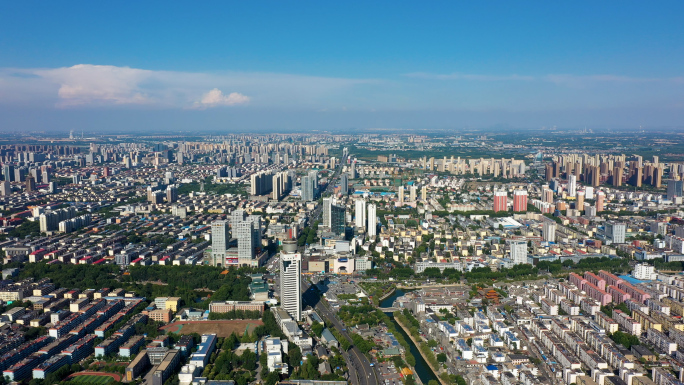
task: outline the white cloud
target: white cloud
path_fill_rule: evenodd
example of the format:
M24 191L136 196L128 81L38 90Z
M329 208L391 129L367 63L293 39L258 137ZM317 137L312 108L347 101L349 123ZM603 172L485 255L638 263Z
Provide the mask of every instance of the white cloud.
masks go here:
M51 82L59 84L58 95L60 101L58 105L64 107L91 104L144 104L152 102L148 96L140 89L139 84L151 75L152 71L143 70L124 67L93 65L85 65L81 64L70 67L35 71L35 74Z
M168 71L159 71L104 65L78 64L71 67L32 69L0 68L0 103L18 104L16 103L51 105L60 108L86 108L92 106L143 106L159 108L189 108L202 109L219 106L232 106L250 104L252 100L258 100L258 107L327 107L328 103L343 98L355 97L355 87L364 84L378 83L374 80L335 78L269 73L232 72L228 71L211 73Z
M223 92L217 88L215 88L203 95L201 100L194 105L197 107L204 108L208 107L223 106L230 106L249 103L250 97L244 95L237 92L233 92L227 95L223 94Z

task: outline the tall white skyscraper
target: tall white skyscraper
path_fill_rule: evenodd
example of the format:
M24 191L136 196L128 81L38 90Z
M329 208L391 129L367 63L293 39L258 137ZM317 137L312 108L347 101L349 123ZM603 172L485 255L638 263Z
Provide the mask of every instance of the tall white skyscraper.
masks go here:
M423 185L421 189L421 200L426 201L427 197L427 186Z
M414 184L409 187L409 201L413 202L416 201L417 193L417 186Z
M576 175L572 174L568 176L568 195L574 197L576 196L577 188Z
M354 225L357 227L366 227L366 201L362 199L358 199L354 201Z
M399 186L398 193L398 199L397 206L402 207L404 204L404 186Z
M251 265L251 262L255 255L254 249L256 246L254 233L255 229L254 223L250 221L238 222L233 227L234 235L238 242L238 256L240 266L244 265L242 264Z
M288 312L293 319L297 321L301 321L302 304L301 281L301 254L297 252L297 241L287 240L283 242L283 248L280 259L280 297L281 307Z
M556 222L550 221L544 221L543 224L543 229L542 233L544 241L549 242L555 242Z
M527 264L527 241L523 240L512 240L509 242L510 248L510 257L514 264Z
M227 221L223 220L218 220L211 223L212 236L212 257L214 266L221 265L219 266L224 266L226 262L226 256L227 244L229 240L229 227Z
M333 198L331 197L325 197L327 198L323 198L322 202L323 208L322 207L323 222L323 226L329 228L331 227L331 214L333 202Z
M376 236L377 234L377 222L376 205L374 204L369 204L368 207L368 216L367 221L368 225L368 229L367 231L369 236Z
M355 202L355 225L357 228L366 227L366 201L362 199L357 199Z

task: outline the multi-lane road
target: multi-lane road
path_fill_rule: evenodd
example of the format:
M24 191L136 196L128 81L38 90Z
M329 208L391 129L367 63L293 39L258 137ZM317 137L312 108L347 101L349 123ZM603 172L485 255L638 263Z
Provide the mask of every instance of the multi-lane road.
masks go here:
M349 350L342 352L344 358L348 365L350 374L349 378L353 385L378 385L380 382L374 369L367 357L354 345ZM329 327L335 329L345 338L351 343L352 341L345 327L335 314L326 304L319 300L318 294L311 290L309 284L304 280L302 280L302 289L304 306L309 305L313 307L323 319L327 322ZM339 168L336 168L334 172L330 177L326 189L321 192L321 196L331 192L339 176ZM311 214L310 221L312 223L320 218L322 209L321 205L318 205ZM340 166L345 163L346 157L340 161Z
M379 384L376 372L368 359L356 346L352 346L348 351L343 351L343 356L348 364L350 372L350 381L355 385L375 385ZM309 305L315 308L319 315L327 322L329 327L335 329L345 338L351 343L352 341L345 327L337 317L335 313L330 310L327 305L318 299L318 294L311 290L309 285L306 281L302 281L303 300L305 305Z

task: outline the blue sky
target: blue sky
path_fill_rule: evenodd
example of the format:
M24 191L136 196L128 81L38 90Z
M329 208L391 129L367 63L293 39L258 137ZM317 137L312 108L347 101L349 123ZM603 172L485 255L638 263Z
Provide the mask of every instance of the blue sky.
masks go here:
M598 3L514 2L203 2L195 3L157 2L26 2L0 2L0 130L54 129L117 130L202 130L247 131L256 129L325 130L388 128L539 127L543 126L608 128L681 127L684 109L684 27L679 19L684 12L683 2L657 2L657 7L643 2Z

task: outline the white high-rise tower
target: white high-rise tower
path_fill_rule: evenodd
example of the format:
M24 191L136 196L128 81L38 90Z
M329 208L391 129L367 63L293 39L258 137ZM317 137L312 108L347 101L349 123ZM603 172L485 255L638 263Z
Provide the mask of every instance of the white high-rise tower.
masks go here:
M226 262L226 257L227 243L229 239L229 228L226 220L218 220L211 223L212 238L212 258L214 266L225 266Z
M357 228L366 227L367 222L366 221L366 201L362 199L355 200L355 225Z
M368 207L368 220L367 218L368 225L368 229L367 231L369 236L376 236L377 234L377 222L376 205L374 204L369 204Z
M281 307L288 312L293 319L297 321L301 321L302 303L301 280L301 254L297 252L297 245L296 241L291 240L283 241L283 248L280 259L280 297Z
M527 242L524 240L509 240L510 250L510 257L514 264L524 264L528 263L527 256Z
M568 176L568 195L574 197L576 196L577 190L577 180L576 175L572 174Z

